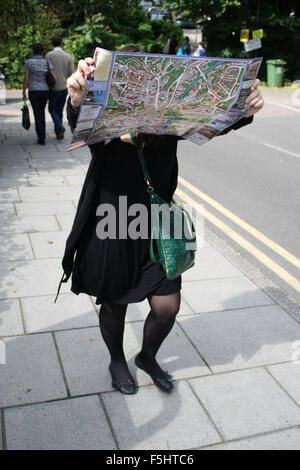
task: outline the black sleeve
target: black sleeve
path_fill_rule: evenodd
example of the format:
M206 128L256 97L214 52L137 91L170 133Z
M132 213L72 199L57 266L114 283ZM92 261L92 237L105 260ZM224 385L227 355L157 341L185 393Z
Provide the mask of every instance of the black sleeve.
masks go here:
M231 126L229 127L219 134L218 135L218 136L227 134L228 133L233 130L237 130L252 123L254 118L253 116L247 118L245 117L241 119L237 122Z
M79 111L79 108L75 108L72 106L70 96L67 101L67 117L68 123L71 129L72 132L72 134L76 126L76 123Z

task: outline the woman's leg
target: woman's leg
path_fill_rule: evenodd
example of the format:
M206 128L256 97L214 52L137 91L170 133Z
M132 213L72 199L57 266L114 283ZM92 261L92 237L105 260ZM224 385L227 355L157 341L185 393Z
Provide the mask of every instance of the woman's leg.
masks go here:
M165 377L165 373L158 364L155 358L158 351L163 342L172 329L180 308L181 296L180 291L173 294L165 296L152 296L149 300L151 311L146 320L144 327L144 332L142 349L139 355L144 365L151 374L160 377Z
M29 98L32 108L34 116L36 133L38 138L39 142L43 142L45 140L45 136L43 130L43 126L42 122L43 118L43 113L41 109L40 100L40 93L37 91L30 91L29 94Z
M123 346L123 340L125 325L125 320L127 308L127 304L108 303L104 303L101 307L99 315L99 321L101 333L111 356L111 368L115 381L122 383L126 382L130 379L132 379L125 357Z

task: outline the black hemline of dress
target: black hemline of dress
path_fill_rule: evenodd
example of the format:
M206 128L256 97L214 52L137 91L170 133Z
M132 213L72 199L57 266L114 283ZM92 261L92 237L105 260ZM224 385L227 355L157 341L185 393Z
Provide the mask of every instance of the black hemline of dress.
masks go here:
M150 297L154 296L165 296L173 294L181 290L182 282L182 277L180 276L173 280L167 279L166 275L159 263L154 263L150 260L143 266L141 277L137 285L127 290L124 294L113 300L114 303L120 303L124 304L137 303L141 302ZM99 297L96 302L97 305L101 303Z

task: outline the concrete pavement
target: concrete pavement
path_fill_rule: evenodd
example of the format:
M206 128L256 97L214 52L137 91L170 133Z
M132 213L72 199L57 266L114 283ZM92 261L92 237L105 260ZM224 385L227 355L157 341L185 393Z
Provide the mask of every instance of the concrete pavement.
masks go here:
M69 131L65 143L57 143L48 122L48 138L46 147L37 146L33 130L26 132L21 128L20 117L0 119L0 214L1 228L0 293L0 352L6 350L6 364L0 365L0 408L1 412L0 445L3 449L236 449L300 449L300 324L265 290L257 286L256 281L243 272L239 263L227 258L206 230L206 242L198 254L196 267L184 276L182 307L173 331L159 353L160 360L176 379L175 392L168 397L154 387L147 375L135 368L133 360L141 344L143 322L149 310L147 303L130 306L127 319L125 347L131 370L139 382L140 388L138 395L127 397L113 391L107 367L109 357L99 332L97 312L93 298L69 294L69 286L64 287L58 303L54 306L53 301L61 274L60 264L65 241L71 226L89 158L88 149L71 154L66 153Z

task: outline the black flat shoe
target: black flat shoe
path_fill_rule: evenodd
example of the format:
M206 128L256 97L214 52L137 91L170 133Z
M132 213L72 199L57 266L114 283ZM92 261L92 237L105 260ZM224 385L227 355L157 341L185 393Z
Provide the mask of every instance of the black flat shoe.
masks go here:
M133 395L137 393L138 389L138 387L133 379L130 379L126 382L121 383L116 381L114 378L111 368L111 366L109 366L109 370L112 377L112 387L118 391L123 394L129 395Z
M166 371L165 372L165 377L159 377L151 374L144 365L139 355L137 355L135 359L135 362L136 366L148 374L152 379L155 385L164 392L167 393L171 393L174 387L173 383L171 381L172 376Z

